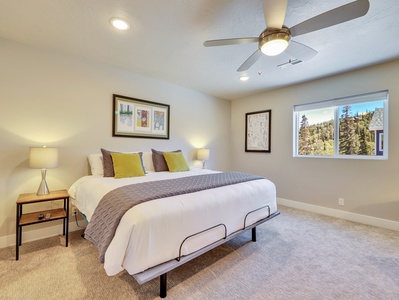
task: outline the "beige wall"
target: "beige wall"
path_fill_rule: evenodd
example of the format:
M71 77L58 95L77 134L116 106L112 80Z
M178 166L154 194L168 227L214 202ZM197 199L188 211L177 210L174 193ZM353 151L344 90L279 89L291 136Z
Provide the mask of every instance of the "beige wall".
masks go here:
M40 182L40 170L29 169L28 164L29 147L46 145L59 148L59 168L47 170L47 180L50 190L68 188L80 176L89 174L86 156L91 153L99 153L101 146L110 150L129 151L139 150L150 151L151 147L161 150L182 149L189 161L195 165L195 148L205 146L213 149L207 167L224 170L229 168L230 120L231 116L230 102L218 99L190 90L96 63L25 46L0 39L0 142L0 238L15 235L15 201L20 193L36 192ZM112 97L113 93L168 104L171 108L170 140L162 140L112 137ZM36 225L26 229L32 230Z
M399 110L398 61L320 80L273 91L231 103L190 90L96 63L25 46L0 39L0 142L0 246L4 240L10 241L15 233L15 201L20 193L35 192L40 182L40 171L28 169L28 147L45 145L59 148L59 167L48 171L47 179L50 189L68 188L78 177L88 174L87 154L99 152L100 147L122 151L141 150L148 151L152 147L162 150L182 149L190 162L195 164L195 148L205 146L212 149L211 157L207 164L209 168L224 170L232 169L264 175L276 183L279 198L395 221L399 221L398 171L399 161L398 141L399 119L394 116ZM375 91L389 88L390 95L389 144L389 161L381 161L292 158L292 109L294 104L310 102ZM111 114L113 93L164 103L171 105L171 140L120 138L111 137ZM245 112L272 109L272 150L271 154L244 153ZM338 197L345 198L345 207L338 206ZM29 229L37 229L36 225Z
M278 197L286 199L333 209L395 221L399 221L399 118L395 116L399 110L399 60L396 61L324 79L276 90L233 102L232 107L232 133L233 165L234 169L263 175L271 179L277 186ZM293 158L293 105L376 91L389 88L389 159L385 161L329 159ZM256 153L245 153L244 139L245 131L245 113L266 109L272 109L271 154ZM338 206L338 197L344 197L346 206ZM295 72L294 67L286 72Z

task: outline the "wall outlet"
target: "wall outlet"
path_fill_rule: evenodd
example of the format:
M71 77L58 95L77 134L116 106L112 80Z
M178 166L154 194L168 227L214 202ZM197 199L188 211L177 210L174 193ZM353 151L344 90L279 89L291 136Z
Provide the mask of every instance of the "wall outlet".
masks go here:
M72 215L77 215L79 211L76 207L72 207Z
M338 198L338 203L340 206L344 206L344 198Z

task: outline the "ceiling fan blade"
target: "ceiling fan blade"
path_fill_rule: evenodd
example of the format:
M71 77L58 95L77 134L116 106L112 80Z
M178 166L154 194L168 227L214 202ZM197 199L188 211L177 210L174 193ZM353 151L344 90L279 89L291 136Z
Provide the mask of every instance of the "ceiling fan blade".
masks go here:
M286 13L287 4L287 0L263 0L263 6L264 16L267 28L272 28L281 29L284 23L284 21Z
M240 66L237 70L237 72L240 72L248 70L251 67L255 64L258 59L262 56L262 51L261 53L260 49L258 49Z
M253 43L258 43L259 41L259 37L248 37L246 38L235 38L227 39L209 40L204 42L204 46L206 47L221 46L238 44Z
M354 19L358 18L365 15L369 9L369 0L357 0L350 3L339 7L321 14L296 25L291 28L290 29L292 37L315 31L335 25Z
M286 51L286 53L304 62L309 60L315 56L318 52L312 48L300 43L291 40L289 46Z

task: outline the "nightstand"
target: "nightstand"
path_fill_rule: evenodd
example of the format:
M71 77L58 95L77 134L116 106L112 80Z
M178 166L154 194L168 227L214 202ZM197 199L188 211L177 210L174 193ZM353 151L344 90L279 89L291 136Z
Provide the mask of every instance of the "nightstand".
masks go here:
M17 206L16 211L16 260L19 260L19 247L22 243L22 227L24 226L46 222L63 219L63 234L66 238L66 247L68 247L68 235L69 213L69 195L67 190L60 190L56 191L53 191L46 195L39 196L34 193L21 194L18 199L16 203ZM56 201L58 200L63 200L63 208L45 210L27 213L23 214L23 206L28 204L51 201ZM39 214L43 214L43 218L39 219Z

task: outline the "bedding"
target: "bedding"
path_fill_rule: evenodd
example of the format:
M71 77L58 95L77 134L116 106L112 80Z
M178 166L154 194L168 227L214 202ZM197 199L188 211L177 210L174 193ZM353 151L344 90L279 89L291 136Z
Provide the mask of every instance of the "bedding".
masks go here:
M189 171L189 167L187 163L184 158L183 154L180 152L175 152L177 153L171 152L164 152L163 155L165 159L167 165L170 172L176 172Z
M137 274L167 261L175 259L179 254L186 255L194 252L214 242L243 228L245 219L246 225L252 224L268 216L268 205L271 214L277 211L276 200L276 190L274 184L266 179L259 179L200 191L153 200L136 205L127 211L120 220L112 240L105 252L104 261L105 272L110 276L117 274L124 269L130 274ZM69 189L72 202L86 217L89 223L101 199L109 192L117 188L133 184L207 174L214 174L219 172L201 169L191 169L185 172L157 172L151 171L146 167L148 173L144 176L116 179L99 175L84 176L75 182ZM212 227L214 228L188 239L182 244L187 237ZM214 227L218 224L225 224L226 230L221 226ZM249 211L255 211L247 216Z
M163 154L164 152L153 149L151 149L152 153L152 158L154 169L156 172L169 171L169 169L167 163ZM182 152L180 151L182 150L174 150L176 151L172 151L172 153Z
M85 231L85 238L89 240L96 245L100 253L100 261L103 262L104 253L112 239L121 218L127 210L138 204L157 199L186 194L213 188L225 186L253 180L257 180L262 179L262 177L236 172L227 172L225 173L219 173L203 175L191 176L180 178L165 180L132 184L115 189L105 195L102 199L97 207L93 216Z
M142 163L141 155L137 153L130 154L120 153L111 153L113 164L114 174L114 178L120 178L140 176L145 176L145 172Z
M115 176L113 159L112 158L112 154L118 153L119 154L138 154L140 157L141 166L144 173L146 173L143 160L143 152L136 152L138 153L130 152L121 153L119 152L114 152L101 148L101 152L102 154L101 159L103 167L103 173L104 177L113 177ZM90 166L92 162L89 160ZM94 174L93 171L92 174Z
M92 154L88 155L88 160L90 167L90 171L92 175L99 175L103 176L104 175L103 162L103 158L102 154Z

